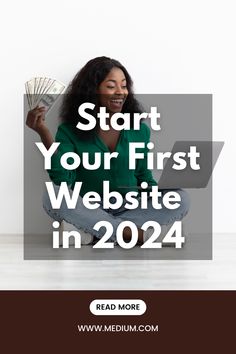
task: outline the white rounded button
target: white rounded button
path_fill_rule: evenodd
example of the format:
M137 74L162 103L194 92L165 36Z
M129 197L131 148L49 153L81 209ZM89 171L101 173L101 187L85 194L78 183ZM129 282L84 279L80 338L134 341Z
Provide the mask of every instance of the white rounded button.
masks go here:
M132 316L132 315L136 316L144 314L146 310L146 304L143 300L137 299L96 299L91 302L89 307L91 312L95 315L100 316Z

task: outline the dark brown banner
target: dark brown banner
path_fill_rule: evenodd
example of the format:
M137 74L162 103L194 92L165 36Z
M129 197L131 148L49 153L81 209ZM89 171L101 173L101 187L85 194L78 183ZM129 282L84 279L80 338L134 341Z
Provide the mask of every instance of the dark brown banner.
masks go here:
M236 307L236 291L230 291L72 291L1 291L0 296L1 330L1 352L6 353L22 352L27 353L70 353L82 350L86 353L113 353L119 351L126 353L134 349L135 353L153 352L171 353L173 349L175 353L189 353L199 351L206 353L217 347L218 351L231 352L234 346ZM92 301L93 311L98 311L97 315L92 313L90 307Z

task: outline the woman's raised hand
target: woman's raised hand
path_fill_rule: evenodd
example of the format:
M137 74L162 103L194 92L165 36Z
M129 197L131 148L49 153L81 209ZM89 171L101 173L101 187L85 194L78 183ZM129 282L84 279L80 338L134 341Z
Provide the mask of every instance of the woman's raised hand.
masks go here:
M38 107L36 107L28 112L26 121L26 125L30 128L37 132L40 135L49 129L46 127L45 120L46 108L37 106Z

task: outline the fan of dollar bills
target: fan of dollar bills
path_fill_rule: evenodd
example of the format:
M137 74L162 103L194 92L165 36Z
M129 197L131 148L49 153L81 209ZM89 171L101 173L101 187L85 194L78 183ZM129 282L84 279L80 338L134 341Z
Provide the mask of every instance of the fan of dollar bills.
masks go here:
M48 112L65 89L66 86L62 83L54 79L43 77L35 77L25 83L25 86L27 98L30 109L33 109L38 106L45 106Z

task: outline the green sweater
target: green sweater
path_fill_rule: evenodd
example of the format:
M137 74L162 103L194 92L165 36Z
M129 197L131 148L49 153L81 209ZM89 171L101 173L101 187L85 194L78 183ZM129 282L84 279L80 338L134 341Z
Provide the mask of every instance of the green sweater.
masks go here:
M138 186L145 180L150 186L157 185L156 181L153 179L151 171L147 169L146 158L147 150L146 145L149 141L150 135L150 129L145 123L141 123L140 130L122 130L115 151L119 154L117 158L112 158L110 171L103 168L103 156L104 152L110 152L108 148L99 136L95 133L92 139L88 141L79 139L78 135L74 131L68 123L64 123L59 126L56 136L56 142L60 142L57 152L52 157L51 163L51 168L48 172L51 179L54 183L58 185L62 182L66 182L73 189L75 182L79 181L83 182L80 195L82 196L87 192L94 191L102 195L104 180L109 181L111 191L118 191L123 195L129 191L138 189L133 186ZM135 170L129 170L129 142L144 142L146 147L142 149L137 149L137 152L144 152L145 158L137 161ZM81 160L80 166L74 170L66 170L61 166L60 159L65 152L74 152L80 156ZM97 152L101 153L101 166L95 170L88 170L83 167L82 162L82 152L88 152L90 164L94 162L94 153ZM124 186L129 188L122 188Z

